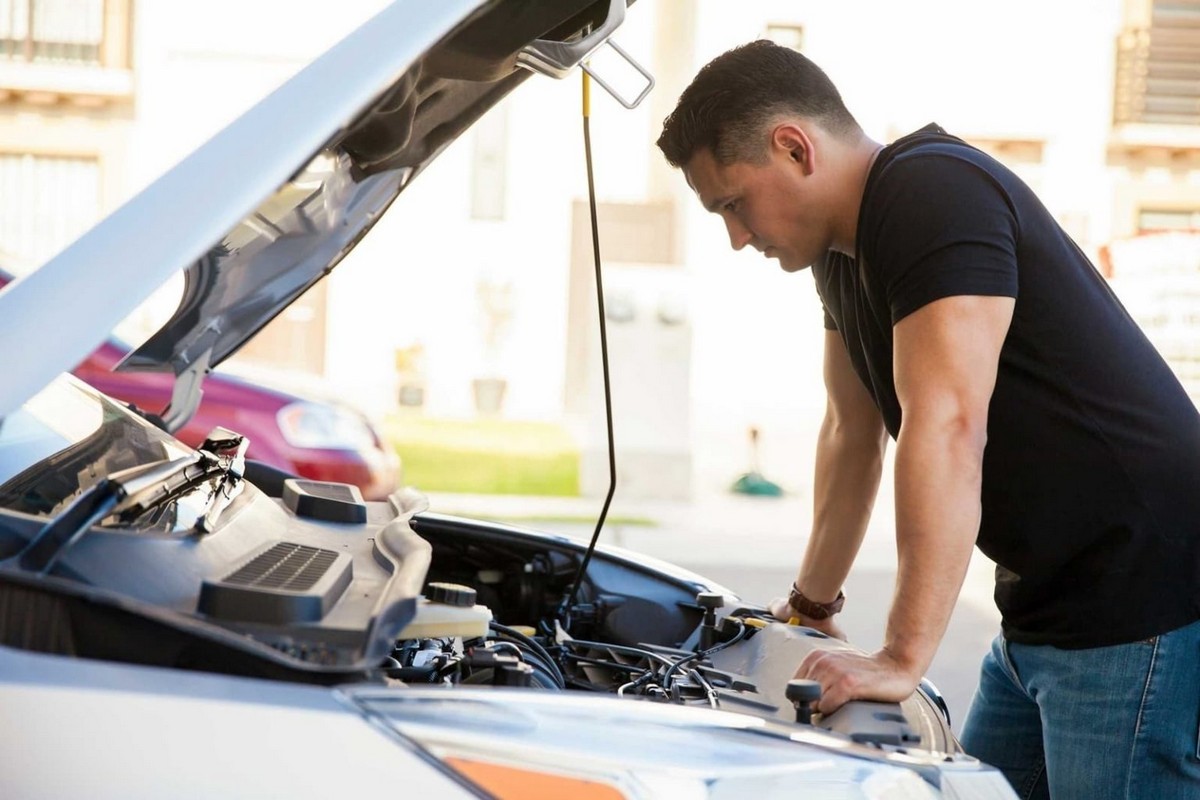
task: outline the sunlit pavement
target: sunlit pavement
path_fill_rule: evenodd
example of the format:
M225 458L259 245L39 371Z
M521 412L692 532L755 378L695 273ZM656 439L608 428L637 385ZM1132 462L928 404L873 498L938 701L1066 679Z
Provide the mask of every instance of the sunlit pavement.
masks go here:
M726 492L711 492L688 502L614 500L599 541L673 562L730 588L748 602L764 603L786 592L800 560L811 517L811 504L805 497L749 497ZM927 675L948 699L955 729L959 731L977 681L979 662L999 628L999 617L992 600L992 563L976 552L941 647ZM844 587L848 600L840 620L852 643L871 651L881 644L894 588L896 559L891 498L883 491L854 570ZM592 535L603 498L533 497L429 493L431 510L499 520L517 525L585 540Z

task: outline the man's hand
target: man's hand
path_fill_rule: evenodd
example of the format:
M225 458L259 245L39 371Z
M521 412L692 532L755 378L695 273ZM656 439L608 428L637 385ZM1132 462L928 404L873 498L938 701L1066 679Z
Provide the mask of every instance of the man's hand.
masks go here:
M845 641L847 637L840 627L834 622L834 618L830 617L822 620L818 620L802 615L789 605L787 598L777 598L770 603L768 607L772 615L780 621L787 622L793 619L798 619L799 624L818 630L832 637Z
M793 677L819 681L823 693L816 709L824 714L832 713L850 700L869 700L899 702L908 698L916 690L921 678L885 649L870 655L851 652L815 650L806 657Z

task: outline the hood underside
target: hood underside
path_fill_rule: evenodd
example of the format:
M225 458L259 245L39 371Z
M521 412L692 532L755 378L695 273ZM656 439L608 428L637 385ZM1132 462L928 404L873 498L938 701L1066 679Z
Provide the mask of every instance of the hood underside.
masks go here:
M541 2L494 2L485 5L421 57L276 191L185 270L184 294L172 319L117 367L126 370L170 370L179 374L197 364L210 369L233 354L260 329L328 273L349 252L411 180L470 125L531 74L519 64L522 51L534 41L576 41L605 21L609 8L608 0L545 0Z

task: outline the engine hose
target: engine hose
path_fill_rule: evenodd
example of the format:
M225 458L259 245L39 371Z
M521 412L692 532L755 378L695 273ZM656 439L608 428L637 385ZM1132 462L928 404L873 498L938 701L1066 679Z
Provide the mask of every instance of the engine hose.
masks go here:
M542 666L540 662L530 663L530 665L533 669L533 680L539 684L541 688L555 690L563 690L565 687L559 684L554 674Z
M532 648L522 649L518 643L499 639L494 642L493 646L510 649L525 663L535 670L535 678L540 674L544 676L544 680L539 681L544 688L557 689L566 689L563 685L558 682L553 663L547 661Z
M676 673L685 666L689 666L693 663L698 663L716 653L741 641L748 634L747 626L739 621L739 630L730 640L720 643L706 650L691 655L676 662L664 673L661 683L665 689L669 689L671 681Z
M554 658L540 643L528 636L510 627L491 620L489 627L494 631L503 636L525 645L541 660L545 662L545 666L551 674L559 688L566 689L566 681Z
M532 647L524 646L522 642L515 640L509 641L503 638L497 638L481 646L481 649L510 652L530 667L534 671L533 678L541 688L552 689L565 689L566 687L559 682L552 661L548 661ZM483 670L476 674L486 673L487 677L482 679L470 679L464 682L471 683L486 683L491 681L492 670ZM498 631L499 637L506 635Z

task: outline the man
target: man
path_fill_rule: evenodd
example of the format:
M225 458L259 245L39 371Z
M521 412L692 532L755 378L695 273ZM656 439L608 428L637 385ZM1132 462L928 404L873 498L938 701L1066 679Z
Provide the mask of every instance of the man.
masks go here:
M1200 416L1170 371L1081 252L1023 183L996 161L932 125L884 148L864 134L823 72L799 53L764 41L731 50L702 69L666 121L658 144L670 164L680 168L705 207L723 218L734 250L750 245L791 273L810 266L824 308L827 411L817 443L813 531L789 598L772 604L772 613L841 636L832 618L844 602L840 589L862 541L878 486L887 437L894 437L898 580L882 649L870 655L825 653L808 656L795 673L822 683L821 711L829 712L851 699L901 700L913 692L942 638L975 543L995 562L1002 631L986 660L962 737L965 750L1002 769L1022 797L1200 797Z

